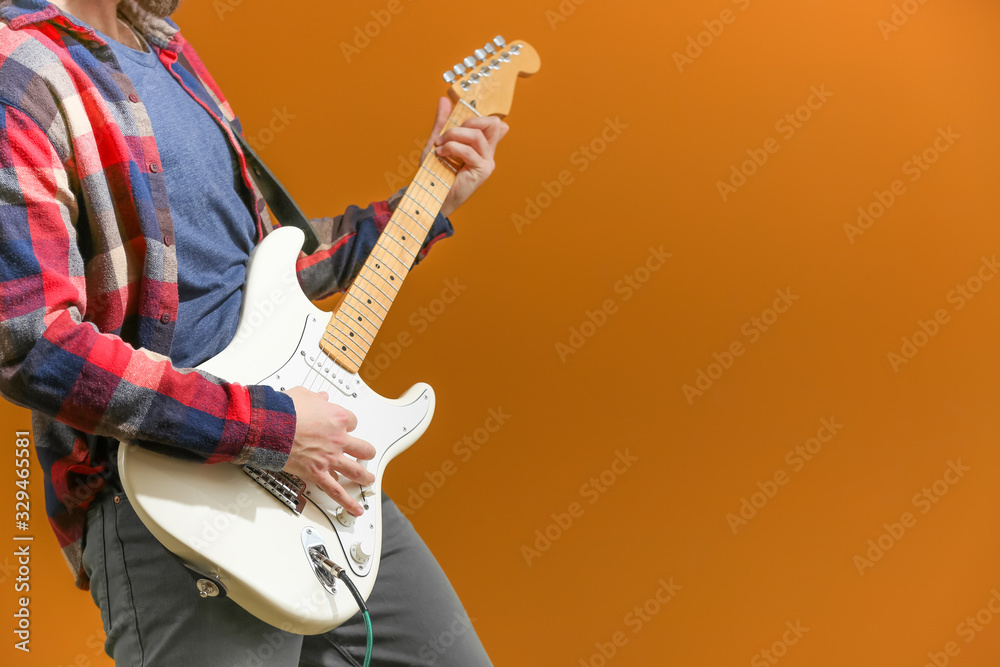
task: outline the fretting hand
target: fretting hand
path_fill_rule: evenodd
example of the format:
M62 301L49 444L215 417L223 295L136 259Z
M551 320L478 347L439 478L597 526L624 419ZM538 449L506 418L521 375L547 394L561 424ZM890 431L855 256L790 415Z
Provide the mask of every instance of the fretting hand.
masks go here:
M494 116L475 117L466 121L459 127L453 127L441 134L452 109L450 98L442 97L439 101L437 113L433 129L421 156L421 163L432 146L438 155L464 163L456 176L454 184L443 202L441 213L447 217L466 201L471 195L492 173L495 167L494 156L497 145L509 130L509 126L502 120Z

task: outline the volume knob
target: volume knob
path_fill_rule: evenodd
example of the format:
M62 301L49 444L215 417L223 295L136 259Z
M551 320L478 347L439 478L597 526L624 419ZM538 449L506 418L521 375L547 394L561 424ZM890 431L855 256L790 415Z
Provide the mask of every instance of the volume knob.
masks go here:
M335 516L337 519L343 526L348 527L352 526L356 522L356 517L345 510L342 506L338 506L335 512Z
M362 541L354 544L351 548L351 555L354 560L361 564L366 563L372 556L375 550L366 542Z

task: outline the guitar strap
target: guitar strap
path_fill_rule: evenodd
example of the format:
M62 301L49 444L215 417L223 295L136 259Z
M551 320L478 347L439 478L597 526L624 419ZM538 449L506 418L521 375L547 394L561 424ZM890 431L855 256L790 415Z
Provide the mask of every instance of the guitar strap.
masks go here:
M287 191L261 160L242 135L233 128L233 132L242 149L253 179L278 222L281 226L293 226L300 229L305 233L306 239L302 249L309 255L319 247L319 241L315 232L302 211Z

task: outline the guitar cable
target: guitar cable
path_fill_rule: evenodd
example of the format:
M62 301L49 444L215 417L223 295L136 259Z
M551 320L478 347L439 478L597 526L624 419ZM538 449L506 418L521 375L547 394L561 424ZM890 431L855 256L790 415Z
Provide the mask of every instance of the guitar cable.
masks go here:
M363 667L369 667L373 649L373 635L370 615L364 599L347 573L346 570L338 565L328 557L317 551L312 551L312 557L316 562L323 565L345 583L359 607L365 622L367 639L366 640L366 653Z

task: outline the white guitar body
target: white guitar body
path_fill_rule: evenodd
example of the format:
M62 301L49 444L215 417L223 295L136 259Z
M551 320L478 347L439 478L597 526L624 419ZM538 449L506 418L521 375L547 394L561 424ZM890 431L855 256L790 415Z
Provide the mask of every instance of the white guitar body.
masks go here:
M368 598L378 573L382 539L381 484L386 465L421 436L432 419L435 402L432 387L420 382L396 400L386 399L370 389L357 374L348 372L321 353L320 342L331 315L315 307L303 294L296 279L295 262L305 237L299 229L284 227L269 234L250 256L237 335L227 349L198 368L225 380L245 385L262 384L279 390L299 386L328 393L331 401L354 412L359 422L352 434L372 444L378 453L366 466L376 477L373 485L364 489L346 479L340 480L345 489L368 509L350 526L352 517L337 514L340 506L319 489L307 485L297 502L300 514L237 465L226 463L207 465L160 454L126 443L119 449L119 464L125 492L145 525L165 546L253 615L268 623L297 634L319 634L338 626L359 610L343 581L324 582L310 559L309 548L319 546L350 575L363 597Z

